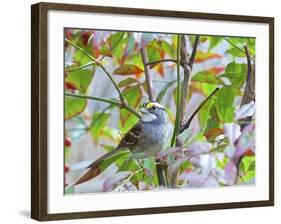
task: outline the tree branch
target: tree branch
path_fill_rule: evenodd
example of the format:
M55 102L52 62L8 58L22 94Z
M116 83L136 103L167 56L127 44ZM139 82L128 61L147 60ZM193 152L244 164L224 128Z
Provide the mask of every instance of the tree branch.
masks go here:
M247 60L247 72L245 89L243 97L241 103L240 107L242 107L244 105L249 103L254 100L255 96L255 89L254 91L255 85L255 68L253 64L253 70L252 67L251 60L251 56L249 52L248 47L245 43L243 46L244 48ZM248 122L249 122L252 120L252 116L251 116L239 120L238 123L240 124L241 130L246 126ZM238 161L233 161L236 166L237 172L236 178L235 182L237 183L238 182L239 170L240 164L242 159L242 155L241 157L236 160Z
M254 89L255 85L255 79L254 66L252 70L252 66L250 58L251 58L248 48L248 47L246 44L242 47L244 47L247 60L247 73L246 80L245 91L242 99L241 106L245 104L250 103L255 97L255 93Z
M181 39L181 35L178 35L177 40L177 90L176 113L175 123L172 137L171 142L171 147L175 146L176 140L176 136L177 136L180 124L180 106L181 94L180 77L180 51Z
M148 64L148 57L147 52L145 47L140 49L141 54L144 67L145 71L145 76L146 80L147 90L149 98L150 101L154 101L155 99L155 95L152 82L150 75L150 68Z
M91 61L91 62L88 63L75 68L72 68L66 69L66 72L71 72L85 68L93 65L97 63Z
M127 110L136 116L136 117L141 118L141 116L139 112L138 112L133 108L127 104L123 102L116 100L110 99L99 97L90 96L78 94L65 93L65 96L70 97L76 98L85 99L93 100L107 103L112 104L117 106L121 109L125 109Z
M75 44L66 38L65 37L65 41L75 48L83 53L93 61L98 66L101 68L110 80L113 85L117 91L119 95L121 102L125 102L125 99L122 94L120 89L119 88L117 84L114 80L111 75L101 63L101 62L96 59L89 53L84 49Z
M184 76L182 84L182 90L180 106L180 119L179 124L181 125L183 122L185 118L188 91L191 73L197 50L199 43L199 35L196 36L191 56L189 58L189 54L187 53L186 46L186 40L184 35L182 35L181 41L180 54L181 60L181 64L183 68L184 72Z

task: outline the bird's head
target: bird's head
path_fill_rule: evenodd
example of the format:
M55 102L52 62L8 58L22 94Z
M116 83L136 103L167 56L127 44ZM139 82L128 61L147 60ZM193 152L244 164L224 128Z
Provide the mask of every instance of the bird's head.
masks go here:
M140 119L144 122L152 122L156 121L161 122L165 122L166 118L167 118L167 114L164 107L160 104L158 102L152 101L142 103L140 111L142 114L142 118Z

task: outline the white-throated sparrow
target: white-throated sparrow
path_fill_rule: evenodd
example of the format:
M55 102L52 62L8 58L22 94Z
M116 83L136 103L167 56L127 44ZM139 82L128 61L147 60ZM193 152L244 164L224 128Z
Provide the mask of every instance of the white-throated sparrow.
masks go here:
M173 130L173 126L169 120L168 115L163 106L156 102L150 101L141 105L141 110L142 116L140 120L134 127L130 129L122 139L119 144L115 149L99 158L90 165L89 164L88 168L92 168L96 167L104 160L110 157L115 154L119 151L125 149L129 149L132 153L132 154L138 158L144 158L155 155L169 146Z

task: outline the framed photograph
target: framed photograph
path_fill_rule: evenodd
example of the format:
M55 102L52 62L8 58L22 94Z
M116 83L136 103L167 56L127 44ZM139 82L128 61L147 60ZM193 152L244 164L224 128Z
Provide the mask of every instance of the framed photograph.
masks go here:
M32 200L31 217L40 221L51 220L192 211L215 209L272 206L274 202L274 18L189 12L48 3L39 3L32 6L32 173Z

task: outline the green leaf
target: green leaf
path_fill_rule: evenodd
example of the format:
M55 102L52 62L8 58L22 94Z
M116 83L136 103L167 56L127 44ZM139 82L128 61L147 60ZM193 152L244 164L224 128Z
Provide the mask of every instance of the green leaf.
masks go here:
M125 33L120 40L117 45L112 52L112 56L115 63L122 65L123 64L125 59L128 55L126 55L126 49L128 41L129 35L126 33Z
M212 84L224 84L224 82L218 77L214 75L209 72L205 71L201 72L199 72L193 76L191 80L194 81L207 83Z
M123 80L118 83L118 87L123 88L121 87L125 87L129 85L134 83L138 83L138 80L134 78L130 77L128 78Z
M119 166L118 172L125 171L129 171L134 172L138 171L139 172L135 174L131 177L130 182L136 186L137 188L138 186L138 182L143 180L143 176L145 175L143 171L139 171L140 167L137 162L133 159L127 160L126 158Z
M116 32L112 34L107 38L107 39L105 43L101 46L100 51L100 53L106 56L111 57L113 56L114 52L118 49L118 45L122 42L122 39L125 33L126 32Z
M217 92L216 108L218 113L218 115L221 121L225 123L232 122L234 117L234 108L233 106L235 95L233 88L229 87L230 86L225 86Z
M211 115L210 111L214 103L215 102L213 98L211 98L200 110L198 114L199 123L201 128L201 130L205 130L207 125L208 120L211 118Z
M132 54L127 57L126 58L124 63L127 64L134 64L136 66L140 68L143 68L143 64L142 59L140 52L136 52L138 53Z
M109 43L110 49L114 49L111 51L114 52L117 48L119 43L120 45L121 41L121 40L125 33L126 32L117 32L115 33L110 36Z
M234 48L231 48L224 53L229 54L235 57L246 57L246 54L240 50L236 48L232 47Z
M233 43L235 45L241 49L243 49L243 45L246 44L247 44L250 51L250 53L253 57L255 54L255 42L256 38L244 37L228 37L227 39ZM245 52L244 55L245 57ZM242 51L241 53L243 53Z
M217 159L216 161L217 165L220 169L224 170L229 162L229 158L225 156L222 160Z
M208 50L210 51L211 50L219 44L223 39L222 37L213 36L209 36L211 37L208 37L210 42L209 41L209 46Z
M112 140L117 143L119 143L122 138L122 136L120 132L119 133L118 129L105 126L105 127L102 128L102 132L103 136L108 138L108 139Z
M154 39L155 40L153 40L148 44L146 48L147 50L148 57L148 61L151 62L156 61L162 59L161 54L162 48L163 47L158 44L161 43L161 42Z
M111 165L115 162L121 158L129 155L131 153L127 151L121 151L123 152L118 152L117 154L112 156L105 160L100 164L100 167L101 171L104 171L107 167Z
M161 102L162 98L163 98L167 91L176 81L177 80L173 80L173 81L168 82L161 90L158 95L156 99L157 102Z
M142 91L140 87L141 86L131 86L123 90L123 92L122 92L125 98L129 105L133 107L133 108L137 108L139 105L141 101L142 97ZM120 120L118 126L119 129L123 132L127 132L138 120L132 113L126 110L122 109L120 112Z
M256 42L255 38L247 38L247 42L249 50L251 55L254 56L255 54L255 42Z
M240 168L244 173L248 173L247 172L255 169L255 156L244 156L241 161L240 164Z
M95 141L98 141L101 136L101 134L103 134L104 129L106 126L110 116L110 114L106 113L96 112L93 114L92 123L90 126L90 131L91 135Z
M181 173L188 169L191 169L192 168L192 164L187 160L183 161L185 162L182 162L179 168L179 172Z
M210 117L207 122L206 128L205 131L207 131L213 128L219 128L220 126L220 121L216 107L216 106L214 103L210 111L211 116Z
M73 55L73 61L74 61L79 64L77 65L80 66L90 63L92 60L84 53L78 50L77 49Z
M66 83L68 83L72 85L81 92L84 93L85 93L92 80L94 72L89 70L77 70L70 72L65 79Z
M143 166L146 170L146 175L145 177L147 178L144 178L146 182L150 184L153 183L155 185L159 184L158 183L157 175L153 175L156 174L156 169L155 158L153 157L149 157L145 159L143 163Z
M87 103L86 99L81 99L75 98L65 97L65 113L64 111L65 116L65 120L67 120L83 112L86 107Z
M248 182L254 178L255 178L255 170L250 170L252 171L248 171L242 178L243 182Z
M162 48L166 54L168 54L172 59L175 58L175 50L172 46L172 45L167 42L163 40L162 41Z
M70 186L66 188L64 193L65 195L74 194L75 193L74 188L74 186Z
M233 86L233 87L237 88L241 88L243 85L246 79L247 69L247 64L239 64L235 62L233 62L228 64L225 70L225 73L220 76L220 77L224 77L228 78Z

